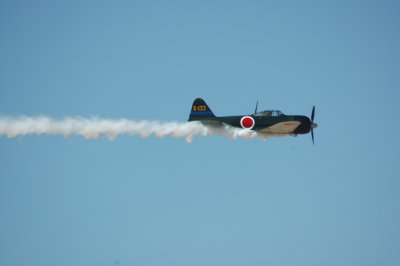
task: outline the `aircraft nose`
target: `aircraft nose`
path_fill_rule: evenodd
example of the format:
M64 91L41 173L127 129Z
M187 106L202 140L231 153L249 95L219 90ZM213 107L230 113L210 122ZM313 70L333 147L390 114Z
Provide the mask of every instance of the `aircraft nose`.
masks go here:
M314 123L312 123L311 126L312 130L313 129L318 127L318 124Z

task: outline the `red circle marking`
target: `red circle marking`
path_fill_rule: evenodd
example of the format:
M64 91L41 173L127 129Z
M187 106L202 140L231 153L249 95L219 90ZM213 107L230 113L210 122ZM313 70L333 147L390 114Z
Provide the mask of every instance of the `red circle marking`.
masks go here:
M240 123L242 127L243 128L248 129L252 129L255 123L254 124L254 119L252 117L246 116L244 118L243 116L240 122Z

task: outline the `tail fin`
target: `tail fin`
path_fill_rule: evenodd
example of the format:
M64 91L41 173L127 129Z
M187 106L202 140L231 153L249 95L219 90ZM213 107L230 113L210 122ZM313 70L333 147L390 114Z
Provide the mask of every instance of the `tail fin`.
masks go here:
M192 106L191 111L189 118L189 121L208 120L214 120L216 117L208 106L203 99L199 98L195 99Z

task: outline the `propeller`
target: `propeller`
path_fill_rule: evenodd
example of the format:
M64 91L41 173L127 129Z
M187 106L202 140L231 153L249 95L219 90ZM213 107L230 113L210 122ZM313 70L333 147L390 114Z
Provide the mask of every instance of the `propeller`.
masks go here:
M315 121L314 120L315 110L315 106L313 106L311 117L311 122Z
M313 143L314 145L314 136L313 129L317 127L318 126L315 122L314 124L315 108L315 106L313 106L311 117L311 134Z

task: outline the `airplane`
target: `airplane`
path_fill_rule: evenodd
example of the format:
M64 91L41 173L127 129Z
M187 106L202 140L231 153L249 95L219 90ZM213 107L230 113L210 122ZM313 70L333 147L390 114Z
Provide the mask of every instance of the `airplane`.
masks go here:
M311 119L306 116L300 115L286 115L278 110L266 110L257 112L258 102L257 102L254 114L249 115L229 116L223 116L219 117L215 116L204 100L200 98L196 98L193 103L188 121L199 121L205 125L214 126L228 125L249 130L253 130L262 134L277 134L297 136L299 134L307 134L311 131L312 140L314 145L314 136L313 129L319 126L314 122L315 106L312 107Z

